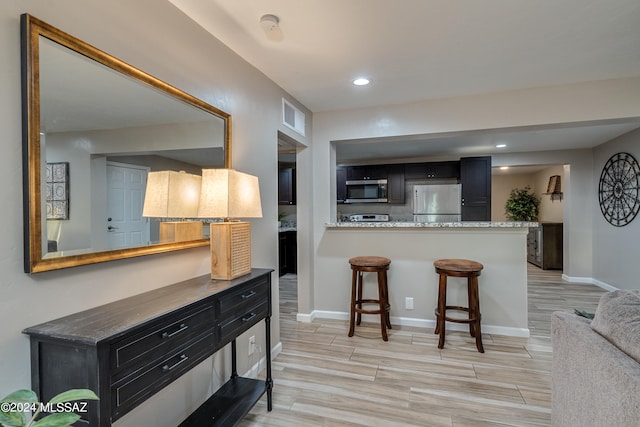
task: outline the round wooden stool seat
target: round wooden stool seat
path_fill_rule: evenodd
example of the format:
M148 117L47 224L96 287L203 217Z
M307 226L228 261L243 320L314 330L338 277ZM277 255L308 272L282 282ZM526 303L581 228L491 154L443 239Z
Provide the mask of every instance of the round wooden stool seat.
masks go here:
M434 265L437 270L438 269L445 270L448 275L453 276L460 273L460 277L465 277L469 274L473 274L480 275L480 271L485 267L481 263L474 261L462 259L442 259L434 261Z
M435 333L439 335L439 341L438 348L443 349L445 340L445 321L469 324L469 328L471 336L476 338L476 347L479 352L484 353L481 336L481 315L479 305L478 278L484 266L480 263L475 261L462 259L441 259L434 262L435 271L439 274L439 290L437 307L435 311L436 323ZM446 305L447 283L447 276L456 277L467 277L467 283L468 307ZM451 310L464 311L468 313L468 318L464 318L450 317L446 315L446 310Z
M350 327L348 335L350 337L354 335L355 325L361 325L361 314L380 314L381 331L383 340L388 342L387 328L391 329L390 316L389 318L390 305L388 301L388 294L387 273L391 260L387 258L378 256L360 256L349 259L352 271L352 284L350 310ZM363 298L363 272L377 272L378 295L377 299L368 298L368 299ZM377 305L378 309L364 309L362 304L373 304Z
M385 257L375 256L361 256L348 259L353 269L354 266L361 268L372 267L372 268L387 267L391 264L391 260Z

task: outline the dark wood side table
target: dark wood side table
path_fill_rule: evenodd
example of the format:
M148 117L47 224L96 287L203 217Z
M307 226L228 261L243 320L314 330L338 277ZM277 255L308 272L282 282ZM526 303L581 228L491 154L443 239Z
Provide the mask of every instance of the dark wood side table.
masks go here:
M230 281L212 280L209 275L202 276L134 296L25 329L24 333L30 335L32 387L42 401L47 401L57 393L73 388L87 388L96 392L101 400L89 403L89 409L75 425L108 426L229 343L232 350L232 374L229 380L189 418L183 422L184 426L195 425L202 426L233 425L239 421L266 391L268 410L272 410L272 395L270 321L272 307L271 294L271 269L253 269L251 273ZM236 338L264 319L266 331L266 380L249 379L238 376L236 366Z
M544 222L540 222L538 226L530 228L527 237L527 261L545 270L550 269L563 269L563 223Z

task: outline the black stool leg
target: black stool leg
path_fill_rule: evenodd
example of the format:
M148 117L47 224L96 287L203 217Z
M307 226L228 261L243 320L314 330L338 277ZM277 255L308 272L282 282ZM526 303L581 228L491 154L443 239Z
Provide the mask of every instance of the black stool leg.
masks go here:
M476 344L477 349L480 353L484 353L484 349L482 344L481 323L481 316L479 306L478 281L477 276L472 276L470 286L471 290L472 300L469 301L470 311L473 310L473 315L475 319L474 332L475 332Z
M356 305L357 303L357 308L361 310L362 309L363 291L363 273L362 271L358 271L357 292L357 298ZM356 317L356 325L360 325L362 316L361 312L357 312Z
M388 329L392 329L390 321L390 305L388 287L387 272L385 270L379 273L379 281L381 281L383 285L382 287L385 303L385 313L386 325Z
M358 272L356 270L352 270L352 283L351 292L350 315L350 326L348 336L351 337L354 335L355 323L355 312L356 296L357 276Z
M439 334L440 326L439 317L441 298L441 293L439 288L438 293L438 295L436 309L434 310L435 318L436 325L434 330L434 334ZM440 279L441 278L441 274L440 273L439 278Z
M380 316L381 331L382 337L384 341L388 341L387 329L386 329L388 321L388 307L385 292L385 279L384 281L385 271L378 271L377 275L378 283L378 297Z
M443 350L445 341L445 334L446 298L446 294L447 276L444 274L439 274L439 292L438 303L437 324L437 333L439 333L439 339L438 348Z
M474 277L472 276L467 277L468 309L468 317L470 321L469 324L469 330L471 337L476 337L475 326L475 320L477 313L475 313L474 297L473 288L473 283Z

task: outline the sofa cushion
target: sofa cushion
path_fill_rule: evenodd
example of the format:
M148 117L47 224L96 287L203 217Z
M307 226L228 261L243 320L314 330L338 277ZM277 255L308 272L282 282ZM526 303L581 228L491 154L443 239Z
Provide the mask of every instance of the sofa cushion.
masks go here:
M601 335L622 351L640 363L640 290L617 290L603 295L600 300L593 320L591 324L592 329Z

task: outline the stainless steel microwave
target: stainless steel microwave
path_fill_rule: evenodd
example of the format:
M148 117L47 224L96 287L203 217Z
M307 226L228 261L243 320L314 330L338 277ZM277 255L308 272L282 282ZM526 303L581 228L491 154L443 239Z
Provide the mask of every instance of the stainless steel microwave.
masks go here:
M387 179L380 179L378 180L356 180L346 181L346 197L344 203L385 203L388 201L387 196Z

